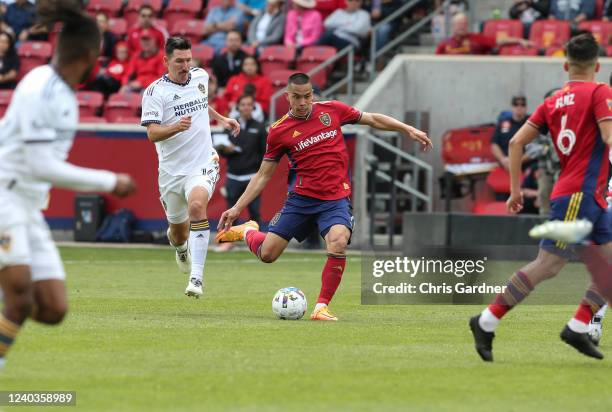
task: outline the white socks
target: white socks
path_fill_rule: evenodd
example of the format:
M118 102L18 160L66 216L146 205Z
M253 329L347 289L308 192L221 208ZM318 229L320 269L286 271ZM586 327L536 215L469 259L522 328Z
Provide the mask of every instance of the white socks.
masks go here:
M594 315L600 317L603 321L603 319L605 316L608 307L607 303L606 305L602 306L598 312Z
M317 303L315 306L314 311L316 311L322 308L327 306L326 304L322 303Z
M589 325L582 322L573 318L566 324L573 331L577 333L587 333L589 330Z
M483 310L479 319L479 325L484 331L489 332L494 332L498 325L500 321L487 307Z
M192 264L191 265L191 278L195 278L201 281L203 278L204 268L210 236L210 232L208 220L206 219L200 221L192 221L190 225L189 241L188 243L191 255Z

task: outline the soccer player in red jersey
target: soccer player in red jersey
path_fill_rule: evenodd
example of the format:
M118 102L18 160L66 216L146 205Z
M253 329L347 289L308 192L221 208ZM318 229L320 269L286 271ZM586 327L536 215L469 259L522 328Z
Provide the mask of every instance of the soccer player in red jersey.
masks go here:
M523 201L520 191L520 179L521 161L524 146L535 139L543 131L549 130L561 163L561 173L551 196L551 220L572 221L578 219L586 219L594 225L589 240L598 245L604 256L612 257L612 228L611 215L607 212L605 196L609 164L609 147L612 143L612 93L609 85L593 81L600 67L597 59L599 48L592 34L582 34L573 38L568 42L564 67L570 79L562 89L544 101L510 142L510 154L511 194L506 204L510 212L517 213L522 209ZM562 242L545 239L540 244L540 250L536 259L522 268L511 277L505 290L480 314L470 319L470 327L474 336L476 349L483 360L493 361L492 342L495 330L504 315L527 296L540 281L554 277L563 267L571 256L571 248ZM592 316L606 303L594 284L589 287L576 313L561 332L561 339L585 355L599 359L604 357L588 337L588 325Z
M422 144L424 150L432 149L432 143L424 132L383 114L361 112L339 101L313 102L313 91L310 79L306 74L296 73L289 77L287 95L290 105L290 111L271 126L267 141L267 150L257 175L252 178L244 193L233 207L223 213L218 226L219 232L216 238L217 242L229 242L245 240L250 250L262 261L268 263L274 262L283 252L292 238L303 241L316 227L325 241L328 257L322 273L322 287L311 320L338 320L329 311L327 307L340 283L346 262L346 249L350 240L353 224L352 208L350 203L351 183L349 176L349 158L341 129L342 125L356 123L383 130L400 132ZM286 154L290 163L288 196L283 208L270 222L268 233L260 232L257 224L251 221L235 227L231 226L243 209L259 195L272 176L279 161Z

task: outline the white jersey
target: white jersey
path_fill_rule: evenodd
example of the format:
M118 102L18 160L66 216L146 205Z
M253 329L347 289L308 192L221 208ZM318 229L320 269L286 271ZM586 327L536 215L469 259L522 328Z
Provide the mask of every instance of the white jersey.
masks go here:
M143 96L141 125L145 126L152 123L164 125L170 125L178 122L182 117L191 116L191 127L163 141L155 143L159 161L159 170L171 176L186 176L210 162L211 157L215 154L212 144L208 106L208 83L209 77L206 71L200 68L191 68L187 83L181 84L175 83L165 75L150 85L145 91Z
M12 100L4 118L0 122L0 190L9 189L33 208L41 209L45 207L51 184L34 177L27 165L25 157L25 144L52 143L54 156L61 160L65 160L73 143L78 121L78 105L75 94L50 65L45 65L36 68L29 72L18 85L13 95Z

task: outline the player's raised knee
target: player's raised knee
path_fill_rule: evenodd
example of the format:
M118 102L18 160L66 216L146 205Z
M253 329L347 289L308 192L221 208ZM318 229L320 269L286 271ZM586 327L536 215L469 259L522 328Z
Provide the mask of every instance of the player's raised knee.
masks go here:
M346 251L350 237L350 234L345 233L341 232L336 232L334 233L330 232L327 237L327 246L328 252L336 254L344 254Z
M51 325L55 325L61 323L67 314L68 310L67 302L63 301L56 301L58 302L46 303L38 308L37 313L37 321L47 324Z
M259 254L260 260L265 263L272 263L278 259L279 255L279 254L272 250L267 250L262 248L262 249Z
M200 219L205 218L206 214L206 203L200 200L192 200L189 205L188 210L189 208L189 215L191 219Z

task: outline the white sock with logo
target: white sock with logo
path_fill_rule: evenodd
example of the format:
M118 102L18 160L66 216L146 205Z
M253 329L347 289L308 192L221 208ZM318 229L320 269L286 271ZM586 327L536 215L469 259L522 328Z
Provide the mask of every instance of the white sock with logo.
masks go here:
M191 222L190 227L189 241L188 243L192 260L190 277L202 281L204 272L204 266L206 258L210 235L209 223L207 219L196 222L194 221Z

